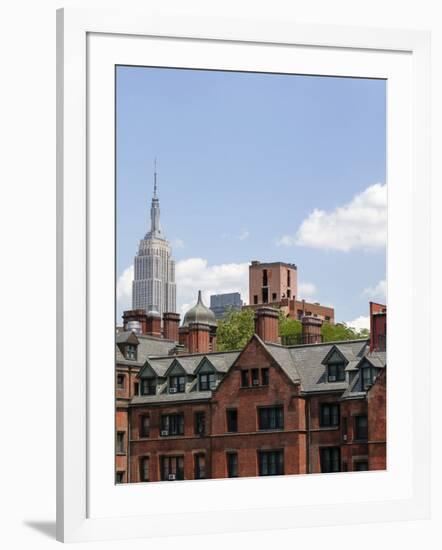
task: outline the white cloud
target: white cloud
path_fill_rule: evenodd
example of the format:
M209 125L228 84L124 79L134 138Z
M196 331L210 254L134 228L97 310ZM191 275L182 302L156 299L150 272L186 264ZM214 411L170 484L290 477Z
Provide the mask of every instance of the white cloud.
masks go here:
M248 302L248 263L232 263L228 264L208 265L207 259L197 258L190 258L176 263L177 309L181 316L196 303L198 290L202 290L203 300L206 305L210 306L210 294L216 294L234 292L240 292L243 301ZM134 275L134 268L132 264L122 272L117 281L117 322L119 322L123 310L131 309L132 291L132 282Z
M297 299L302 298L310 298L315 295L317 290L315 285L313 283L305 282L301 282L298 286L298 290L299 298L297 296Z
M244 230L236 237L240 240L245 240L250 236L250 232L248 230Z
M352 321L346 322L347 326L359 331L362 329L369 329L370 327L370 321L369 316L361 316L359 317L358 317Z
M328 212L320 209L314 209L302 223L295 235L284 235L278 241L279 245L291 246L295 245L323 249L332 249L346 252L355 249L376 249L385 247L386 243L387 215L387 192L386 185L378 183L369 187L359 194L355 195L350 202Z
M363 295L368 297L371 300L375 301L377 300L385 304L387 292L387 285L386 280L381 280L373 287L368 287L363 290Z
M177 298L177 309L182 315L196 302L198 290L202 291L204 303L208 306L210 305L210 295L215 294L233 292L240 292L243 301L247 301L248 297L248 263L242 263L238 264L234 263L227 264L209 265L206 259L198 258L191 258L177 262L176 268Z
M173 248L177 248L179 249L184 248L185 245L183 240L182 240L178 238L172 242L172 246Z

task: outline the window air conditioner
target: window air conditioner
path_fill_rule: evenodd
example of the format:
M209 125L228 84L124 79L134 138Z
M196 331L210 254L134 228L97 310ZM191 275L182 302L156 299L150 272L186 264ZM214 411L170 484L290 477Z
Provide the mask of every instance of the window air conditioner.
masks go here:
M343 437L343 441L347 441L347 434L344 434Z
M176 475L174 474L169 474L168 476L168 480L171 481L176 480Z
M168 430L162 430L161 432L161 436L168 436L169 434Z
M169 393L177 393L177 388L172 387L170 388L169 389Z
M329 382L335 382L336 380L336 376L329 376Z
M254 381L253 379L253 385L255 386L259 385L259 380L255 379Z

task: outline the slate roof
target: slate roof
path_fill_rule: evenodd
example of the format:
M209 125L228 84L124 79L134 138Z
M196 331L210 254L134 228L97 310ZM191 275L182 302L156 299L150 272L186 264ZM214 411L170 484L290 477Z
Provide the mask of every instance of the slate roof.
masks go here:
M149 358L146 362L155 372L160 377L164 377L167 371L175 361L180 364L188 375L193 375L204 358L207 358L213 365L218 372L225 373L230 369L240 352L238 351L227 351L229 352L202 353L187 355L170 356L166 358L154 358ZM142 369L138 375L142 378L145 371Z
M145 335L137 335L131 331L123 331L116 334L115 359L117 364L142 367L149 357L158 356L167 356L170 351L171 350L176 347L176 343L172 341ZM132 343L134 337L136 342L138 342L137 351L137 360L129 360L125 358L119 346L125 343Z
M335 391L341 393L343 398L352 398L366 395L359 388L359 368L364 358L377 368L384 368L386 363L386 352L369 352L367 339L289 346L284 346L273 343L265 343L256 335L254 336L292 381L301 385L301 393L315 393ZM171 356L166 354L176 346L174 342L143 336L138 336L140 343L138 350L138 361L129 361L119 358L119 351L117 345L117 362L143 366L139 374L141 378L148 377L151 368L158 378L164 378L174 362L179 363L189 377L196 376L198 367L204 359L208 360L222 376L229 372L241 353L239 350L226 352L203 353ZM188 384L184 393L169 394L162 389L156 395L136 396L131 401L132 405L141 404L206 399L211 397L212 391L198 391L196 382ZM346 360L346 381L338 382L328 382L326 358L335 348Z

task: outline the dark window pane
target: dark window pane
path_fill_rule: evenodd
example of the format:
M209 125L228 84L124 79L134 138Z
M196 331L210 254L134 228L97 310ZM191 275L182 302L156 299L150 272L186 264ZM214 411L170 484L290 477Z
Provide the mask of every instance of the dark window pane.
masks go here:
M357 461L355 464L355 471L367 471L368 469L368 462L366 461Z
M237 432L238 430L238 417L237 410L235 409L229 409L231 410L227 410L227 431L230 432Z
M140 481L144 482L149 481L149 458L147 457L142 457L140 460Z
M242 387L246 387L249 386L249 375L248 370L242 370L241 373L241 383Z
M227 453L227 470L228 476L229 478L238 477L238 457L237 453Z
M355 438L359 440L364 440L368 439L368 420L366 415L358 415L360 416L355 416Z
M203 412L196 412L195 415L195 433L199 435L204 435L205 431L205 413Z
M260 451L258 455L259 461L259 476L276 475L284 475L284 457L282 449L277 451Z
M255 368L251 370L252 380L252 385L259 385L260 382L259 377L259 369Z
M194 458L195 462L195 479L205 479L206 477L205 459L205 455L201 453L197 453Z
M284 429L284 422L283 407L263 407L258 409L258 424L260 430L275 429Z
M267 368L263 368L262 370L261 368L262 385L268 385L269 383L269 369Z
M327 447L320 450L321 467L321 471L325 473L334 472L340 472L340 451L339 447Z
M125 453L125 432L117 432L116 447L116 452L119 453Z
M150 422L150 418L148 415L144 415L140 417L140 437L149 437Z

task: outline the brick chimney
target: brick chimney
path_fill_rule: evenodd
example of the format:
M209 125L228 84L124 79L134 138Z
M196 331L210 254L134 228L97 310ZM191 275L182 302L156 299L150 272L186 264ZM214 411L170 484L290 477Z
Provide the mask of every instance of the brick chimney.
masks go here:
M146 334L160 338L161 336L161 317L159 313L155 311L149 311L146 316Z
M323 323L322 319L312 316L306 316L304 315L301 320L302 326L302 344L314 344L322 342L321 328Z
M123 320L124 330L130 330L129 322L135 321L140 324L141 334L145 334L147 331L147 318L146 313L144 309L137 309L133 310L127 310L123 312Z
M178 332L180 320L180 316L178 313L168 312L163 313L163 335L165 339L171 340L177 342L179 341L179 336Z
M271 342L278 343L280 342L279 333L279 314L277 309L269 307L261 307L256 310L255 315L255 333L265 342Z
M189 324L188 345L189 353L207 353L212 350L210 350L210 325L203 323L195 322Z
M386 305L370 302L370 351L386 351L387 316L387 309Z

